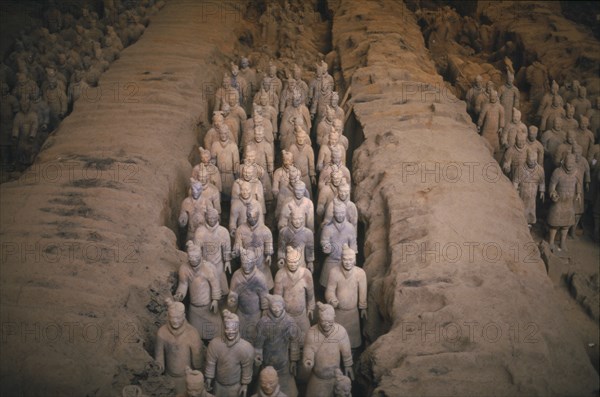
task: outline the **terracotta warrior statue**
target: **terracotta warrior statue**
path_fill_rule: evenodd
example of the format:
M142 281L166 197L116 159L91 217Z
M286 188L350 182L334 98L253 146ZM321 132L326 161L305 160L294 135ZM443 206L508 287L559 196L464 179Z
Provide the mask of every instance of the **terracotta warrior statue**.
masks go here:
M352 397L352 382L350 378L344 375L340 369L336 369L335 374L334 394L332 395L335 397Z
M341 155L345 152L338 147L331 148L331 159L329 164L325 164L319 175L319 180L318 185L320 190L330 182L331 178L332 170L337 169L342 172L343 177L350 186L351 182L351 174L349 170L342 161L343 156Z
M257 325L257 336L254 343L255 353L255 363L258 367L264 366L273 368L278 376L282 392L287 396L296 397L298 392L295 382L296 369L300 356L300 346L299 341L300 333L297 325L290 315L286 313L286 306L283 297L279 295L266 295L269 307L266 316L261 317Z
M562 166L554 170L551 177L549 188L549 195L552 201L548 215L547 222L550 228L549 237L549 243L552 250L555 251L555 236L560 229L560 246L559 250L567 250L566 243L567 232L575 223L575 214L573 202L582 200L581 193L581 186L577 177L577 166L574 154L568 154Z
M214 395L208 392L205 388L204 377L202 372L186 367L185 372L185 379L186 389L185 393L177 396L178 397L214 397Z
M194 238L194 234L199 225L204 221L204 214L207 208L212 208L212 203L207 200L206 197L202 197L203 189L203 185L198 181L190 178L191 186L191 195L185 198L182 203L178 222L180 227L187 227L187 231L186 242Z
M567 155L573 153L577 150L583 151L581 147L576 141L575 136L575 131L567 131L566 138L564 142L558 146L554 154L554 159L553 157L555 167L560 167Z
M549 130L554 128L554 123L559 119L565 119L566 113L562 103L562 99L558 96L553 96L552 99L551 105L547 107L542 114L541 119L540 126L540 130L543 131Z
M571 104L566 104L565 107L566 116L563 120L563 127L565 131L573 130L577 130L579 126L578 120L574 118L575 113L575 109L574 108Z
M282 296L285 302L286 311L294 320L300 331L299 340L301 347L304 343L304 336L310 327L310 322L313 318L313 314L315 306L315 299L313 278L310 270L301 266L302 256L301 251L289 245L286 247L285 262L284 267L278 270L275 279L274 294Z
M320 122L317 126L316 139L317 145L320 146L327 144L328 140L329 133L330 133L333 127L333 122L336 118L335 111L331 106L326 106L325 116Z
M504 110L505 120L504 125L508 125L513 118L513 109L519 109L520 100L520 96L519 89L513 85L514 79L514 74L509 70L507 73L507 80L505 84L500 87L498 91L500 104L503 106Z
M340 151L342 164L345 164L346 160L346 149L342 143L340 134L337 131L333 130L329 134L329 136L327 144L320 146L318 155L316 167L319 172L324 168L325 164L331 163L332 159L332 151L336 148Z
M212 121L212 126L207 132L204 137L203 142L206 149L210 151L214 142L219 142L220 128L224 123L224 117L221 111L214 111ZM228 133L231 134L231 130L228 130ZM230 139L234 139L233 138L230 134Z
M579 86L578 93L577 97L569 102L575 109L574 116L577 120L581 116L585 116L590 109L592 108L590 100L587 97L587 90L585 86Z
M290 246L295 247L301 254L301 267L307 267L312 273L314 269L314 232L305 226L306 215L302 209L298 207L293 207L290 211L290 215L288 225L280 229L278 243L278 266L280 270L285 264L286 247Z
M276 108L275 108L269 104L269 95L265 90L261 90L258 97L258 102L253 103L253 111L252 109L253 118L255 118L257 113L270 122L273 138L274 139L278 139L279 126L278 123L278 116L279 114ZM255 121L252 121L252 125L256 125ZM248 125L248 119L245 125Z
M231 206L229 222L229 232L231 237L235 237L237 229L246 222L247 210L250 206L258 208L262 208L262 206L252 194L252 188L251 184L243 180L239 182L240 190L239 197L231 202ZM258 211L262 214L262 211Z
M484 90L483 79L481 75L477 75L473 80L472 86L467 92L465 97L465 101L467 105L467 111L473 119L476 119L476 114L475 109L476 103L476 99L479 95L483 93Z
M228 294L229 290L225 272L231 273L231 246L230 237L227 229L219 224L220 214L213 208L207 208L205 215L205 221L196 230L193 241L201 250L203 264L211 268L215 276L219 282L220 290L223 295Z
M557 149L566 139L566 132L562 128L563 123L562 118L557 118L553 124L554 124L552 128L544 132L541 137L541 142L544 147L547 156L554 157Z
M541 99L536 115L540 119L544 113L552 104L555 96L556 100L560 103L561 108L565 102L562 97L559 93L559 87L557 83L553 80L548 90L544 94Z
M266 214L266 208L263 185L259 178L259 172L262 173L262 169L259 170L258 166L254 164L244 164L241 168L240 172L241 174L241 178L236 180L233 184L231 198L232 196L232 201L238 199L240 195L242 183L245 182L249 184L251 188L251 197L258 201L260 203L263 216Z
M208 178L210 183L216 187L220 193L222 189L221 177L218 169L211 161L212 157L210 151L203 148L199 146L200 163L195 166L192 170L192 178L199 181L201 173L205 173Z
M211 150L212 157L216 159L216 165L220 172L222 185L222 195L225 200L230 200L232 186L235 179L237 179L237 172L239 164L239 151L237 145L231 141L228 128L224 125L220 126L219 141L213 143Z
M329 223L330 223L333 217L333 209L336 203L343 202L346 206L347 211L346 216L347 220L356 228L358 227L358 211L356 205L350 199L350 195L351 189L349 184L343 178L339 185L337 188L337 194L326 206L321 227L322 228Z
M297 92L292 99L292 105L287 107L283 113L279 130L281 145L284 149L288 147L294 142L294 132L297 125L305 131L310 131L312 126L310 115L306 107L302 102L302 98Z
M477 122L477 127L478 131L489 143L492 149L492 153L497 153L499 150L499 136L502 134L505 120L504 109L498 102L498 95L495 90L490 93L490 102L483 106Z
M333 217L331 222L323 227L321 235L321 247L323 251L327 256L324 262L319 282L322 287L326 288L328 284L329 274L333 268L340 265L342 260L342 247L346 244L356 252L358 252L357 243L357 232L353 225L346 219L347 208L345 203L341 202L335 202L333 210Z
M222 86L218 88L215 94L215 103L214 110L220 110L224 102L225 103L229 103L229 98L238 103L239 103L240 99L240 95L236 88L231 86L231 80L230 76L225 75L222 80Z
M580 116L579 128L575 129L575 138L577 142L582 148L582 156L590 162L593 156L592 149L594 142L594 137L593 133L589 129L589 119L585 116Z
M212 339L208 346L207 353L205 376L206 380L206 390L211 391L214 389L215 396L232 397L246 397L248 385L252 381L254 348L249 342L241 338L240 333L240 321L237 315L232 313L227 310L223 310L223 322L224 324L222 336Z
M311 373L306 392L306 396L332 396L336 379L334 370L339 369L342 360L345 373L350 379L354 378L352 367L353 363L349 338L347 333L343 326L335 322L335 312L333 306L317 302L319 315L318 323L310 328L305 337L303 356L303 364Z
M545 195L545 175L543 165L537 162L538 160L536 152L528 149L526 163L521 166L521 168L513 182L514 187L516 188L523 203L525 213L525 217L530 228L537 221L536 214L536 197L538 190L540 200L544 203Z
M316 186L315 158L313 149L310 144L307 132L297 125L295 135L296 139L294 144L290 145L287 150L292 153L294 160L294 165L301 171L301 179L305 184L308 189L309 194L312 198L312 191L311 186Z
M269 291L273 288L273 279L270 268L273 254L274 254L273 241L273 237L269 228L265 225L260 213L259 207L253 206L248 206L247 212L246 222L239 227L236 232L233 253L235 257L240 257L245 250L253 249L257 256L255 265L263 275Z
M295 396L295 394L285 394L280 386L280 382L279 380L278 373L272 366L267 366L260 372L259 377L259 391L251 397L284 397Z
M526 140L526 136L522 134L518 134L516 138L515 144L511 147L505 152L504 157L502 161L502 166L503 170L510 180L514 182L515 178L517 178L518 174L525 163L527 155Z
M589 192L591 180L590 167L588 161L583 156L581 147L574 148L574 152L576 163L578 184L582 187L584 194ZM570 229L569 233L572 238L575 238L575 233L577 230L585 209L584 200L574 200L575 224Z
M325 215L325 211L329 204L338 195L338 191L339 187L344 179L343 174L338 168L334 166L331 173L330 181L324 186L319 190L319 194L317 202L317 206L316 211L318 224L322 223Z
M188 263L181 265L178 274L179 281L177 290L174 296L174 300L180 302L186 297L189 288L190 296L190 306L188 317L190 324L196 328L202 339L210 340L217 336L221 328L220 324L221 320L218 312L218 302L221 298L221 291L219 280L215 275L213 267L203 262L202 257L202 249L192 241L187 242Z
M518 109L514 108L512 110L512 119L508 122L503 130L502 135L500 139L501 146L506 149L514 146L516 139L517 135L527 136L527 128L525 124L521 121L521 113Z
M204 359L203 355L204 349L198 331L192 325L188 323L185 317L185 308L182 302L174 302L172 299L167 300L168 308L168 319L167 323L159 328L156 339L155 348L155 359L161 373L164 371L169 375L176 378L180 378L184 376L186 367L191 367L197 369L202 369Z

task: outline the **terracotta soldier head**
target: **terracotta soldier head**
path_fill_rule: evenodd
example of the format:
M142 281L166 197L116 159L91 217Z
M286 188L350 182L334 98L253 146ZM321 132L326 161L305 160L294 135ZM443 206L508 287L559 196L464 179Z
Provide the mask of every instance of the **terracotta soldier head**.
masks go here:
M277 395L280 387L278 377L277 371L271 366L267 366L260 372L259 379L259 385L262 393L260 394L266 396Z
M518 109L514 108L512 108L512 121L514 124L518 124L521 120L521 113Z
M248 200L251 196L251 187L250 183L244 180L243 180L239 182L240 184L240 197L244 200Z
M292 166L293 164L293 153L290 152L286 150L282 150L282 158L283 166L286 168L288 168Z
M187 397L202 397L205 389L204 381L204 377L201 371L196 370L192 370L190 367L186 367L185 372L186 389Z
M351 397L351 392L352 386L351 379L343 374L339 368L336 367L335 374L334 397Z
M196 245L192 240L191 240L186 243L188 259L188 262L192 268L197 268L201 263L202 256L202 252L201 247Z
M299 250L290 245L286 247L285 260L286 267L290 272L295 273L298 269L300 265L301 255Z
M318 311L319 315L318 321L318 325L321 331L326 335L330 333L333 329L335 322L335 313L334 309L331 305L322 303L323 302L317 302Z
M223 312L223 316L224 328L223 332L226 342L233 342L239 339L239 317L235 314L230 312L229 310L225 309Z
M526 136L523 134L517 134L515 142L515 146L520 149L524 148L526 143Z
M531 142L535 142L537 138L538 133L538 129L536 126L532 125L528 127L528 140Z
M194 200L197 200L201 195L203 191L203 186L201 182L196 180L192 178L190 178L191 186L191 194Z
M479 89L483 88L483 79L481 75L477 75L474 80L473 85L477 88Z
M175 301L167 297L166 301L168 308L167 313L169 330L173 332L178 330L184 325L185 321L185 307L183 303Z
M298 200L302 199L306 190L306 188L305 184L302 180L298 180L294 183L293 187L294 193L294 197Z

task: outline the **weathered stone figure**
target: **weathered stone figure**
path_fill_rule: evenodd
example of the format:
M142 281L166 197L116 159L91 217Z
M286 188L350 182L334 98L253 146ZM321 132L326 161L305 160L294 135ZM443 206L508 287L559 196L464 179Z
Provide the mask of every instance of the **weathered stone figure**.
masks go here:
M342 161L342 153L345 152L338 147L331 148L331 160L329 164L325 164L319 175L319 190L323 189L325 185L329 183L331 179L331 175L334 169L337 169L342 172L343 177L350 186L351 182L351 174L349 170Z
M199 225L203 223L206 209L212 207L212 204L202 196L203 190L203 186L200 182L190 178L191 186L191 195L185 198L182 203L178 220L179 226L183 228L187 227L186 241L192 240L194 238L194 234Z
M517 135L515 144L511 147L505 152L504 157L502 161L502 166L504 173L508 176L510 180L514 182L515 178L517 178L518 174L525 163L527 155L526 140L526 136L522 134Z
M278 270L275 280L274 294L282 296L285 302L286 311L294 320L300 331L299 340L301 347L304 342L304 336L310 327L310 322L313 318L313 314L315 306L315 299L313 278L310 270L301 266L302 254L300 250L288 245L286 248L285 261L284 267Z
M258 166L254 164L244 164L241 168L241 178L236 180L233 184L231 198L232 196L232 201L238 199L240 195L242 183L245 182L249 184L251 188L251 197L258 201L260 203L262 214L266 215L266 209L263 184L258 177L259 171Z
M523 136L527 136L527 128L525 124L521 121L521 113L518 109L514 108L512 111L512 118L506 125L501 136L500 143L503 148L509 148L514 146L516 139L517 135L522 134Z
M325 117L321 120L317 126L316 139L317 145L320 146L327 144L329 134L332 130L333 126L333 122L335 119L335 110L330 106L326 106Z
M539 118L541 118L545 111L550 107L551 107L555 97L557 97L556 99L562 108L564 102L563 98L559 93L559 87L557 83L553 80L548 90L546 91L541 99L536 115Z
M319 190L319 194L318 198L316 211L318 223L321 224L324 218L326 208L333 200L338 194L338 189L344 179L341 171L334 166L331 172L330 182L328 183Z
M289 146L288 151L292 153L294 160L293 159L295 166L301 171L301 179L305 184L311 197L312 197L312 191L311 186L316 186L315 158L313 149L308 141L309 140L307 132L297 125L295 134L296 138L294 144Z
M293 184L292 194L282 207L279 216L277 226L278 230L281 230L289 224L289 220L293 211L297 209L301 211L304 215L306 226L314 232L314 206L312 201L307 196L307 192L306 185L300 179Z
M540 141L537 140L538 130L537 126L531 125L528 129L527 139L526 142L526 146L528 150L534 152L537 156L537 163L543 166L544 156L544 148Z
M252 195L252 186L246 181L239 182L240 188L240 192L237 199L232 200L229 221L229 231L231 237L235 237L238 226L239 227L246 221L247 213L247 209L250 207L262 208L261 204ZM262 211L260 211L262 215Z
M332 221L323 227L321 235L321 247L323 251L327 256L324 262L320 278L320 283L322 287L326 288L328 284L329 275L332 268L340 265L342 260L342 247L346 244L356 252L358 252L357 245L357 233L355 228L346 218L347 209L345 203L338 202L334 204Z
M265 297L268 292L267 283L262 272L256 268L257 263L261 258L261 254L259 249L240 249L241 268L235 271L231 279L230 292L228 298L228 306L239 315L242 337L252 343L256 336L256 325L261 316L262 311L268 308Z
M231 86L231 80L230 76L224 75L222 82L222 86L218 88L215 94L215 101L214 110L216 111L221 109L223 103L229 103L230 98L235 102L239 103L240 97L239 92L235 88Z
M204 137L203 142L206 149L210 151L212 148L213 143L218 142L220 134L220 128L224 123L224 117L221 111L214 111L212 119L212 126L207 132ZM231 130L228 130L228 133L231 134ZM232 136L229 137L232 139Z
M260 366L272 367L278 376L282 392L291 397L297 397L298 391L295 382L296 369L300 356L300 349L299 338L301 333L294 320L286 311L285 302L281 295L267 295L268 309L266 316L261 317L257 325L257 336L254 343L255 351L255 365Z
M257 92L259 87L257 78L257 74L255 69L250 67L250 63L248 58L242 56L240 63L239 76L245 79L247 86L248 94L245 98L244 103L244 108L247 114L251 114L252 108L252 101L256 92Z
M576 98L568 102L574 107L574 116L577 120L581 116L585 116L592 106L590 101L587 97L587 90L585 86L580 86L578 90L578 94Z
M227 229L219 224L219 214L216 209L212 208L206 209L205 222L196 229L193 241L201 250L202 260L205 265L211 267L219 283L221 294L226 295L229 291L228 284L225 272L231 273L231 246L230 237Z
M341 266L337 266L331 269L325 296L326 301L335 309L336 318L337 322L345 328L347 332L353 349L357 348L362 344L362 340L360 328L360 318L367 319L367 283L366 274L364 270L356 266L356 254L346 243L342 248L342 261Z
M273 135L273 140L278 139L279 126L278 123L278 116L279 114L276 108L275 108L269 104L269 97L267 92L262 89L258 98L258 102L253 104L253 117L253 118L257 117L254 114L257 113L270 122ZM253 125L257 124L253 120ZM247 120L246 125L249 124ZM266 140L269 140L268 136Z
M247 209L246 222L239 227L236 232L233 252L235 257L240 257L243 252L250 250L257 255L255 265L263 275L269 291L273 288L273 279L270 268L273 254L274 254L273 241L273 237L269 228L265 225L260 213L260 208L255 206L249 206Z
M467 105L467 111L475 120L477 115L475 111L476 102L476 98L484 92L483 79L481 75L477 75L473 80L472 86L467 92L465 97L465 101Z
M346 159L346 149L340 140L340 134L333 129L329 134L328 142L320 147L319 150L316 167L319 172L324 168L325 164L328 164L332 162L332 151L336 148L340 151L341 159L341 163L345 165ZM334 123L335 126L335 120Z
M582 148L582 156L590 162L593 156L592 152L592 148L594 144L594 136L592 132L588 129L589 125L589 119L585 116L580 116L580 120L579 127L575 131L575 138L577 142Z
M296 395L286 394L284 393L282 387L281 389L278 373L273 367L267 366L260 372L259 377L259 391L251 397L291 397Z
M203 254L201 246L196 245L192 240L187 242L188 263L181 265L178 274L178 287L173 300L181 302L190 290L190 306L188 314L188 319L191 325L196 328L201 338L207 340L211 340L219 334L221 321L218 311L218 302L221 298L221 291L219 280L216 276L213 266L203 261Z
M205 389L204 377L202 372L187 367L185 370L185 379L186 389L185 393L177 396L178 397L215 397Z
M168 319L167 323L159 328L156 339L155 348L155 359L161 372L164 371L169 375L176 378L180 378L184 376L186 367L191 367L195 369L202 369L204 360L203 353L204 349L198 331L193 326L188 323L185 317L185 308L182 302L175 302L171 299L167 300L168 308Z
M551 105L549 106L543 111L540 124L540 130L543 131L549 130L554 128L555 122L559 119L564 119L566 115L565 109L562 104L562 99L558 96L553 96Z
M523 202L525 217L530 228L537 221L536 214L536 197L538 190L540 200L544 201L545 197L545 175L543 167L538 161L536 152L528 149L526 162L521 168L515 179L513 179L513 184L519 193L519 195Z
M305 226L305 214L301 208L297 207L293 207L290 211L291 215L287 226L283 227L279 232L278 251L278 260L277 264L280 269L285 265L286 248L291 245L301 253L301 267L307 267L312 273L314 269L314 232Z
M222 188L220 173L217 167L213 164L211 162L212 157L210 151L200 147L198 149L200 157L200 163L195 166L192 170L192 178L196 180L200 180L200 174L205 173L208 178L210 183L216 187L220 192Z
M496 91L492 91L490 94L490 102L484 105L479 116L477 124L478 132L489 142L492 149L492 153L497 153L499 150L499 137L503 130L505 120L504 109L498 102L498 96Z
M578 182L582 189L582 199L574 201L575 223L570 229L569 235L573 238L575 238L575 232L577 231L579 223L585 210L585 207L583 197L586 192L589 192L591 180L590 171L590 167L588 161L584 158L580 147L574 148L574 153L577 171L577 176Z
M578 121L574 118L575 111L574 107L570 104L566 104L565 107L566 108L565 113L566 113L565 117L563 121L563 127L565 131L574 130L578 129L579 125Z
M207 352L205 376L206 380L206 389L211 392L214 386L214 392L215 396L232 397L246 397L248 385L252 381L254 348L249 342L241 338L240 333L240 321L237 315L232 313L227 310L223 310L223 336L212 339L208 346Z
M350 199L350 195L351 189L349 184L343 178L339 185L337 188L337 194L326 206L321 227L322 228L329 223L330 223L333 217L333 209L336 203L340 203L343 202L346 206L346 218L356 229L358 226L358 211L356 205Z
M284 148L289 147L294 140L294 131L297 124L300 127L305 131L310 131L312 125L310 116L307 108L302 102L300 95L295 94L292 100L292 105L287 107L283 113L281 120L281 124L279 129L281 145Z
M263 172L258 176L263 185L265 199L269 201L272 200L272 181L274 170L274 151L273 144L268 142L264 138L264 129L260 126L256 126L254 130L254 139L246 147L246 151L253 151L255 162L262 168Z
M230 200L232 186L235 179L237 179L237 171L239 164L239 151L237 145L231 141L228 129L225 125L221 125L219 133L219 141L213 143L211 150L212 157L216 159L216 165L219 170L221 177L223 198L226 200Z
M498 91L499 99L500 104L503 106L505 119L504 125L508 125L512 118L513 109L519 109L520 105L520 97L519 89L513 85L514 79L514 75L511 71L507 71L507 80L505 84L500 87Z
M547 156L553 158L558 148L566 139L566 132L562 128L562 118L557 118L554 123L553 127L542 134L541 138L541 142L544 147Z
M554 154L554 167L560 167L567 155L573 153L577 150L581 151L583 149L578 144L575 139L575 131L567 131L566 138L562 144L558 146Z
M549 187L549 195L552 201L547 219L548 224L550 228L549 235L549 243L552 250L555 251L555 240L556 234L560 229L560 249L567 251L566 240L568 229L575 224L575 213L573 204L575 200L581 200L581 186L577 177L577 167L574 154L568 154L562 166L556 169L552 174Z
M344 367L344 373L352 380L354 376L352 368L353 362L350 342L346 330L339 324L335 322L335 312L333 306L318 302L319 315L318 324L312 326L306 334L303 355L303 363L306 368L312 370L306 392L306 396L332 396L335 383L335 371L340 365L340 356Z

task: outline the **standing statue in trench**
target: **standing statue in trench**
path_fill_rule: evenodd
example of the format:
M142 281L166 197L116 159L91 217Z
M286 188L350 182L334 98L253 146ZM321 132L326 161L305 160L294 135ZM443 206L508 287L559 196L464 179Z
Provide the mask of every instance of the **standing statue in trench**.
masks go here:
M20 110L15 116L13 123L11 139L12 137L13 156L17 164L23 167L29 166L33 161L37 147L36 142L39 127L37 114L33 111L29 99L25 98L19 101L20 106Z
M581 147L575 147L573 151L575 158L577 173L578 184L582 187L582 199L574 201L575 223L569 230L570 237L575 238L578 227L585 210L585 202L584 198L586 193L589 192L591 180L589 163L583 156Z
M590 101L587 97L587 90L585 86L579 86L578 93L577 97L568 102L574 107L575 111L574 117L577 119L581 116L585 116L592 106Z
M589 119L584 116L580 116L579 127L575 131L575 138L577 142L582 148L582 155L586 158L590 163L593 155L592 150L594 143L594 136L590 130L588 129L589 125Z
M223 336L212 339L208 346L206 358L206 368L205 372L206 386L207 391L214 391L215 396L224 397L246 397L248 386L252 380L254 348L251 343L241 338L240 331L241 324L238 315L223 309Z
M515 108L513 108L512 113L512 118L505 127L502 134L501 139L501 146L505 149L507 149L514 146L517 136L520 135L527 136L527 128L525 124L521 121L521 112Z
M281 147L285 149L289 147L294 142L294 131L297 125L305 131L310 131L312 126L311 122L311 118L306 107L302 102L300 95L297 92L292 99L292 105L287 107L282 116L280 128L279 127Z
M342 257L341 266L337 266L331 269L327 286L325 293L325 299L335 310L335 316L338 323L344 327L348 334L352 349L357 349L362 343L362 339L360 325L360 318L367 320L367 283L366 274L364 270L356 266L356 253L346 243L342 248Z
M261 317L257 324L257 336L254 342L255 354L255 363L257 367L263 366L275 369L281 388L281 392L290 397L297 397L298 393L294 377L296 375L297 363L300 358L299 336L300 332L293 318L287 313L284 298L279 295L265 295L268 302L268 310L265 316Z
M231 196L231 190L235 179L237 179L237 173L239 165L239 153L238 146L230 140L229 128L225 125L221 125L219 133L219 141L213 143L211 150L212 157L216 159L216 165L218 168L221 176L222 188L222 198L227 201L229 201Z
M226 272L231 273L231 243L229 234L226 228L219 224L220 215L215 208L207 208L205 215L205 222L199 227L196 230L193 241L196 246L200 247L204 265L211 267L219 283L221 294L226 295L229 291Z
M204 359L203 355L204 349L197 329L187 322L185 315L185 308L183 303L168 299L167 323L160 327L157 333L155 345L154 356L160 372L165 372L172 377L181 379L185 374L185 368L188 367L201 370L204 363Z
M467 111L473 120L476 120L477 116L477 112L475 111L476 103L476 99L484 93L483 79L481 75L477 75L473 80L472 86L467 92L465 97L465 101L467 105Z
M190 178L191 186L191 195L185 198L182 203L178 220L179 226L183 228L187 227L186 242L193 239L196 230L204 221L204 214L207 208L212 207L212 204L204 197L202 197L203 189L202 183L194 179Z
M537 157L537 161L539 165L543 166L544 158L544 147L541 142L537 140L538 132L538 128L532 124L528 129L526 144L528 150L536 153Z
M562 128L562 118L557 118L554 123L553 127L542 134L541 138L541 142L544 147L545 152L547 157L554 158L556 151L561 144L566 140L566 132Z
M575 116L575 108L570 104L566 104L565 107L565 117L563 120L563 127L566 131L573 130L577 130L579 126L579 122L575 119L574 114Z
M242 177L235 181L232 190L232 201L239 199L242 183L245 182L249 184L251 188L251 196L259 202L262 214L264 217L266 214L266 209L263 185L259 178L259 167L255 164L243 164L240 171ZM265 172L260 169L260 173Z
M221 177L218 169L211 161L212 157L210 151L200 147L198 148L200 159L200 163L195 166L192 170L192 179L199 181L202 173L206 174L208 178L210 183L216 187L220 193L222 189Z
M346 206L347 211L346 218L358 231L358 210L355 204L350 199L351 188L349 182L348 184L344 178L342 180L337 188L337 194L326 206L321 227L322 228L329 223L330 223L333 217L333 209L336 203L340 203L343 202Z
M318 323L310 328L305 337L303 356L303 365L311 371L306 392L306 396L331 396L334 390L336 369L340 368L340 361L343 361L344 372L350 379L354 378L352 367L353 363L350 341L347 333L343 326L335 322L335 311L331 305L318 302Z
M255 127L253 140L246 147L246 159L250 158L250 160L244 162L243 168L248 163L248 167L253 163L249 161L254 157L254 163L262 169L257 176L262 183L262 186L264 190L263 194L265 201L270 201L273 199L272 194L272 182L274 170L274 151L273 144L265 141L264 130L260 125Z
M498 92L500 104L503 106L504 110L505 121L504 124L508 125L513 118L513 109L519 109L520 105L520 93L518 88L513 84L514 80L514 75L511 71L507 71L507 79L506 83L499 88Z
M314 232L305 226L306 215L302 208L288 204L290 214L288 224L279 230L279 236L277 256L278 259L277 264L279 269L283 268L285 261L286 250L288 246L292 246L300 252L301 256L300 266L308 268L312 273L314 270L315 249L314 244Z
M549 242L551 250L554 252L556 248L555 243L556 234L560 230L560 243L559 250L567 251L566 240L568 231L575 223L574 201L582 200L581 193L581 187L577 175L577 167L575 158L573 154L568 154L562 166L556 169L552 174L549 187L549 196L552 201L548 215L547 222L550 228L549 235Z
M537 222L536 213L536 196L539 190L539 198L543 204L545 197L545 174L542 164L538 163L538 158L536 152L528 149L526 163L522 165L520 170L513 182L514 187L516 188L523 203L525 218L530 228Z
M553 96L552 101L550 106L546 107L542 114L541 119L540 126L540 130L544 131L549 130L553 128L556 121L560 119L564 119L566 115L565 109L564 109L561 98L558 96Z
M316 186L315 158L313 149L309 142L309 138L307 132L299 126L296 126L295 137L296 138L294 144L290 145L287 150L292 153L294 160L293 159L295 166L301 171L301 179L305 184L308 190L310 197L312 197L312 187Z
M218 303L221 298L221 290L219 280L213 266L206 263L203 259L203 251L201 246L197 245L192 241L188 241L187 244L188 263L182 264L179 269L178 276L178 285L177 290L174 296L174 300L179 302L183 301L189 290L190 294L190 305L188 315L189 323L198 331L200 338L209 341L218 335L221 328L221 321L218 311Z
M477 127L478 131L489 143L493 154L496 154L500 150L499 137L502 133L504 126L505 117L504 114L504 109L498 102L498 95L496 91L492 91L489 98L490 102L484 105L479 116Z
M187 367L185 370L185 380L186 390L184 394L177 395L177 397L216 397L205 389L205 381L202 372Z
M231 202L230 216L228 225L229 225L228 229L231 237L235 237L237 229L246 221L247 213L247 209L251 207L262 208L261 204L257 200L252 194L252 187L250 183L245 181L240 181L239 184L240 187L239 196Z
M502 166L504 173L508 176L510 180L514 182L526 161L527 155L526 136L520 133L516 138L515 144L505 152L502 162Z
M256 69L250 67L250 63L248 58L242 56L240 63L239 76L245 80L247 87L247 94L244 98L243 106L245 110L247 115L250 115L252 110L252 101L259 87L258 82Z

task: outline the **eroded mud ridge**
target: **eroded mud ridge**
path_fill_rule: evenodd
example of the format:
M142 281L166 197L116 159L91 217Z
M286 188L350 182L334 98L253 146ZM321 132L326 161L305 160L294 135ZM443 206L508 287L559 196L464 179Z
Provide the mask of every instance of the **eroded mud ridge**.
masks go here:
M158 327L166 322L165 298L176 292L178 268L189 259L183 250L186 232L177 225L181 202L189 193L192 165L198 164L198 146L203 146L215 107L216 91L232 64L247 56L261 75L275 64L284 83L296 64L303 68L302 79L310 83L323 59L327 62L344 111L343 130L348 142L347 165L352 173L352 200L358 208L358 265L366 271L368 286L368 318L362 322L363 345L354 351L353 396L518 395L596 395L599 377L565 317L525 219L520 198L481 138L454 86L444 82L445 71L432 60L416 18L403 2L394 0L347 0L291 1L274 6L268 2L169 0L155 16L138 42L124 50L99 81L98 88L108 94L93 102L81 100L47 143L34 164L19 180L0 185L2 248L0 266L2 340L1 385L2 395L119 395L126 385L136 385L148 396L175 395L174 383L159 371L152 356ZM114 90L132 82L137 89L132 100L121 100ZM274 169L282 165L280 141L275 144ZM230 208L225 202L220 220L226 226ZM318 247L316 265L319 269L326 256ZM266 211L266 222L275 229L272 211ZM323 292L317 290L317 300L324 301ZM300 396L307 386L299 383Z

